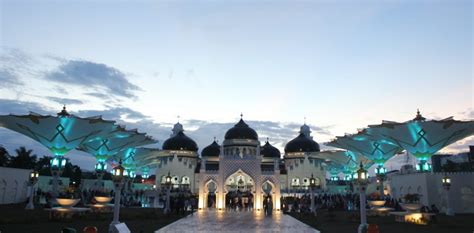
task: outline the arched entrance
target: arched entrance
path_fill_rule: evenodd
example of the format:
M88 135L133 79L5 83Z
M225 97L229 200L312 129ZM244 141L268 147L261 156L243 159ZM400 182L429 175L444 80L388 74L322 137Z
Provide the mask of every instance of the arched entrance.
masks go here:
M217 200L216 196L217 184L214 180L210 179L205 185L205 207L210 209L214 209L217 208Z
M228 210L233 210L238 211L245 210L249 211L253 210L255 205L254 200L255 183L252 177L240 170L235 173L229 176L225 181L225 205Z
M275 194L275 189L276 189L275 185L269 180L267 180L261 185L263 197L262 200L263 200L262 207L265 208L263 209L268 208L269 211L276 209L277 205L277 199L274 194Z

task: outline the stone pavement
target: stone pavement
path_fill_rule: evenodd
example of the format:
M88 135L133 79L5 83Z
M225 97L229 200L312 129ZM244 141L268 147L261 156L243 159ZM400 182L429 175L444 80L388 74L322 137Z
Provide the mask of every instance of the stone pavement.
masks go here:
M275 233L279 232L316 233L320 232L288 215L285 215L280 212L276 212L270 216L266 216L261 212L241 212L211 211L207 210L205 211L199 211L162 228L156 231L155 233L166 233L209 232L213 233L218 232L254 232L263 233L270 232Z

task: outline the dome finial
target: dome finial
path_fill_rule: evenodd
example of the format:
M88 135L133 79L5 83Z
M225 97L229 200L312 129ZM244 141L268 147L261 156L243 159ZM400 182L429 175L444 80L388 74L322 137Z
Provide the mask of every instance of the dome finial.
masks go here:
M269 141L269 137L267 137L266 140L267 144Z
M306 115L304 118L304 125L306 125Z
M214 135L214 141L216 141L216 137Z
M423 117L420 112L418 108L417 110L417 113L415 118L412 120L417 121L424 121L427 119Z
M241 119L243 119L243 115L242 111L240 115Z
M71 115L67 112L66 107L66 106L64 103L63 108L59 113L57 113L58 118L59 117L67 117Z
M177 115L177 121L179 124L180 120L180 115Z

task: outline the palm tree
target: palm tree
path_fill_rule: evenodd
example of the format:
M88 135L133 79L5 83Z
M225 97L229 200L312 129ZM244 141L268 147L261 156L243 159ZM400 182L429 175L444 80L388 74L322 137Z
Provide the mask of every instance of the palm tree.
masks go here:
M10 159L10 156L7 150L2 146L0 146L0 166L7 166Z
M15 151L17 155L11 158L9 165L10 167L28 169L34 169L36 165L37 156L34 154L32 156L33 150L28 150L23 146L19 148L15 150Z

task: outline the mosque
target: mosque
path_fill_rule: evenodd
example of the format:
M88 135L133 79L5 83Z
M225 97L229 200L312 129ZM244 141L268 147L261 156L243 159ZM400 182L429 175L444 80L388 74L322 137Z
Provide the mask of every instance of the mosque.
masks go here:
M156 181L157 187L165 183L165 177L171 175L174 188L178 188L184 186L189 187L192 192L199 194L199 208L204 209L213 208L222 209L231 204L234 197L239 196L250 207L258 210L262 208L262 204L265 197L271 197L274 209L280 209L280 196L289 194L309 192L310 177L314 177L318 188L325 189L326 185L326 172L323 159L316 155L321 151L318 143L313 140L310 128L305 124L301 127L298 135L286 144L283 159L280 152L276 147L272 146L268 140L264 143L260 142L257 132L253 129L241 118L235 125L226 132L224 141L220 145L216 139L202 150L199 157L197 143L185 134L183 127L179 122L173 126L171 137L163 143L164 158L156 170Z

